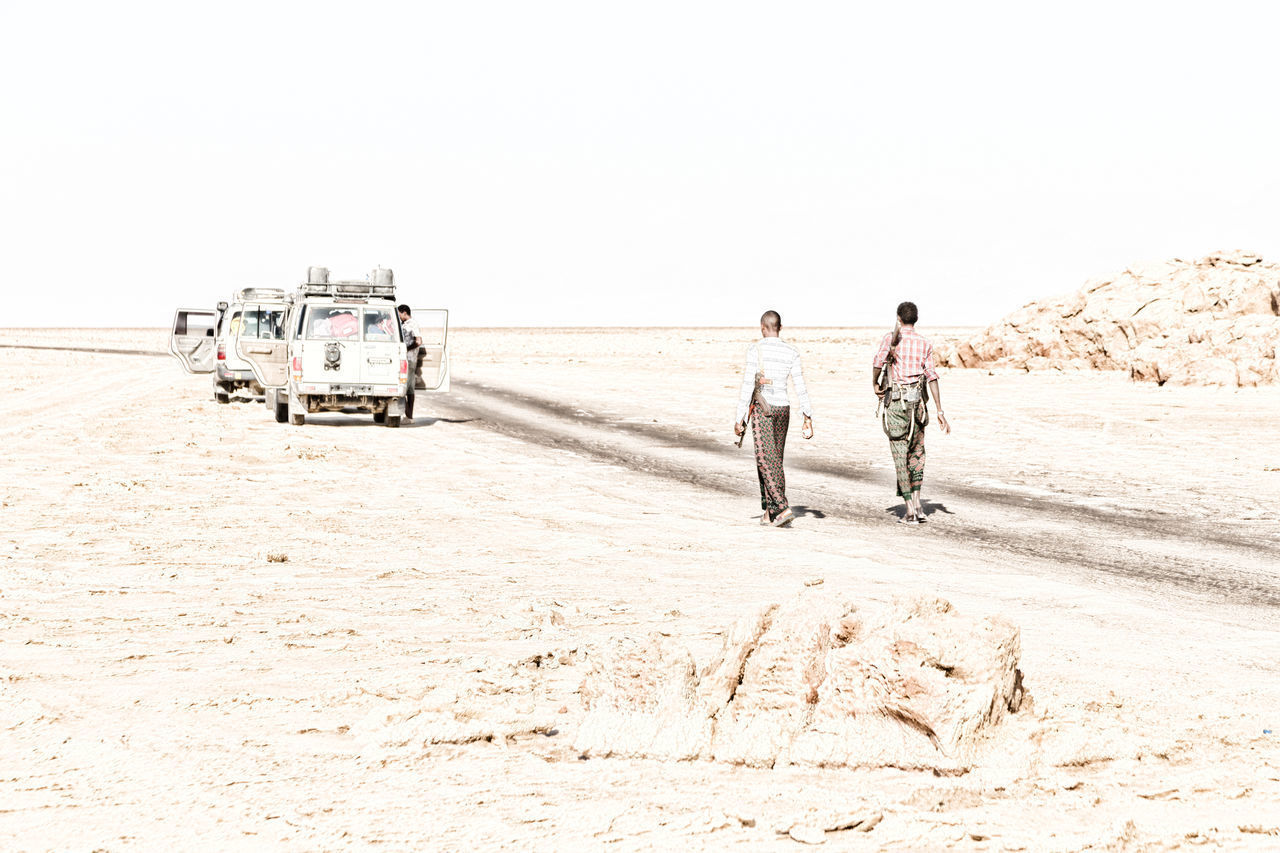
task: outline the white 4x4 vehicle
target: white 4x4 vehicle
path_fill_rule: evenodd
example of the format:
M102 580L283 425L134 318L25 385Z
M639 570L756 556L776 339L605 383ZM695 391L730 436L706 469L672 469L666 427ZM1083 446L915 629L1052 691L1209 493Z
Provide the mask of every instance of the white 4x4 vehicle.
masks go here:
M233 304L221 303L214 309L179 309L175 316L168 348L188 373L214 374L214 399L225 403L238 388L264 389L267 404L278 422L304 423L306 414L355 408L372 414L376 422L399 426L410 376L396 304L392 270L376 269L367 281L329 281L327 268L311 267L306 282L290 295L279 289L254 288L237 291ZM448 310L431 308L414 314L421 339L417 389L429 392L449 392Z
M327 268L311 267L306 282L292 295L284 321L284 339L246 338L243 334L237 344L236 354L250 365L259 383L266 389L266 403L278 422L303 423L307 414L352 408L372 414L375 421L391 427L399 427L408 383L412 382L396 304L392 271L377 268L367 281L329 281ZM426 391L443 392L450 390L447 339L448 311L422 311L423 358L429 373Z
M287 305L283 289L248 288L235 292L232 303L220 302L216 309L180 309L176 312L169 345L170 353L179 359L187 373L213 375L213 395L218 403L228 403L235 392L246 389L257 395L264 391L247 362L238 357L237 352L241 337L253 340L281 340L284 336L283 324Z

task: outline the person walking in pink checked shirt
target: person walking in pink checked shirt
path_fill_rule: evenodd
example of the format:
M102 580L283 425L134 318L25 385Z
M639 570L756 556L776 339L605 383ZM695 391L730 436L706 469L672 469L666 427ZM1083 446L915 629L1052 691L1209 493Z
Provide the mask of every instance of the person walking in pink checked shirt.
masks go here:
M924 429L928 421L927 401L931 397L936 402L938 422L945 434L951 430L942 408L932 344L915 332L914 325L918 319L918 308L913 302L902 302L897 309L898 326L885 336L873 360L872 383L885 408L884 427L889 439L897 480L897 493L905 502L905 512L899 523L925 523L926 519L920 500L920 490L923 482L925 460ZM890 372L887 387L880 379L887 364Z

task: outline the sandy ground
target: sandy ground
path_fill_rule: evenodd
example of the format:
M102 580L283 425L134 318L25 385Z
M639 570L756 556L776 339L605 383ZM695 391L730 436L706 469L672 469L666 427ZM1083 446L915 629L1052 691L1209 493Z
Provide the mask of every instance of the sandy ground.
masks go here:
M801 516L792 530L761 529L752 461L729 434L746 334L737 330L461 330L453 338L455 392L420 401L417 424L391 431L360 415L316 415L302 428L276 424L259 403L214 404L208 378L185 376L172 358L29 348L37 346L164 350L162 331L0 330L0 353L14 381L0 390L0 849L15 850L238 849L793 849L778 830L836 811L884 814L871 833L827 833L826 848L857 850L1065 850L1280 849L1280 413L1280 389L1163 389L1104 374L944 373L941 386L954 434L928 433L927 526L897 526L889 457L867 386L872 330L787 330L804 352L818 436L788 444L788 491ZM581 758L570 746L583 713L576 691L592 647L615 635L665 632L707 656L725 627L750 606L789 598L814 580L877 602L902 593L942 596L966 613L1004 616L1021 626L1029 704L999 731L982 766L956 778L890 770L751 769L717 764Z

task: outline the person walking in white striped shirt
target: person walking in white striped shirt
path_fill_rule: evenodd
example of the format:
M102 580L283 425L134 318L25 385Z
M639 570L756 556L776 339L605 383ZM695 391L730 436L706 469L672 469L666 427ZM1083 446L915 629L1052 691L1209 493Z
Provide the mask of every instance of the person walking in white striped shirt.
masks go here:
M783 459L790 418L790 408L787 387L788 377L793 381L803 416L802 436L811 440L813 433L811 405L804 381L798 349L780 339L781 322L779 313L771 310L763 314L760 322L761 339L749 346L734 429L735 435L743 436L750 419L763 511L760 524L786 527L795 519L786 497Z

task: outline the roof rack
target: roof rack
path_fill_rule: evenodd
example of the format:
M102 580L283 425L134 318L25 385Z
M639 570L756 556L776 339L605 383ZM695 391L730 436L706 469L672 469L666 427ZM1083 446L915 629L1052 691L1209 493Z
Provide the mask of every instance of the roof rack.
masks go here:
M301 292L305 295L314 296L319 295L340 297L345 296L371 298L380 298L395 299L395 289L393 285L373 285L365 282L345 281L336 282L307 283L300 286Z
M364 298L384 298L394 300L395 296L394 278L392 270L379 267L372 271L368 281L329 281L329 269L322 267L309 267L307 281L298 287L301 295Z
M241 303L254 300L283 301L286 295L284 289L274 288L269 288L249 287L235 292L235 301Z

